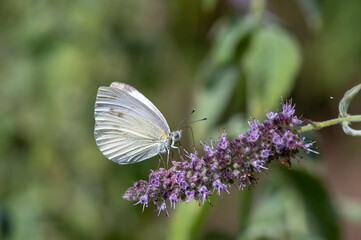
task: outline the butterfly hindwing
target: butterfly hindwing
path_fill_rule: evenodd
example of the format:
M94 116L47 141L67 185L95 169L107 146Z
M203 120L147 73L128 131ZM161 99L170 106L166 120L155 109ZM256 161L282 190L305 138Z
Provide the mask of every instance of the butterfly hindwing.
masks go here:
M95 119L95 129L94 133L97 144L102 153L109 159L120 164L127 164L144 160L152 157L159 153L161 145L164 143L167 137L163 130L149 121L131 113L132 112L121 112L110 110L100 115L97 115Z

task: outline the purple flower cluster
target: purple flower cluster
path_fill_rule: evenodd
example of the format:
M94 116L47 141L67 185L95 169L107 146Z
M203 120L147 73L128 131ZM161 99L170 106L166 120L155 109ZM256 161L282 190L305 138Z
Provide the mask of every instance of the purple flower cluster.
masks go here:
M282 112L268 112L266 120L262 123L255 120L249 122L250 129L247 133L241 134L230 142L226 133L222 133L221 137L216 142L216 146L206 144L202 143L205 152L203 157L199 157L198 151L184 154L190 161L172 162L173 166L169 169L161 168L150 173L148 181L141 180L137 182L124 193L123 198L130 201L136 201L135 205L139 204L143 205L143 210L150 203L155 205L158 210L158 216L164 210L168 216L168 209L175 208L177 202L188 202L193 199L203 204L214 192L221 197L222 192L228 192L228 188L235 183L240 190L254 183L255 178L254 174L267 169L267 165L273 161L282 164L287 163L291 165L290 159L296 155L301 149L309 153L312 143L306 143L304 139L291 130L295 127L303 123L297 116L294 116L295 110L290 101L282 105Z

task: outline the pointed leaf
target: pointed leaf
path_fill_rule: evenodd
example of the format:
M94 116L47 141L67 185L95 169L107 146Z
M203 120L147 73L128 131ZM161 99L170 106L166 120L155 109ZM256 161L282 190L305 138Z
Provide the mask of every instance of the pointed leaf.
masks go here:
M279 101L281 96L286 97L290 91L294 83L295 77L299 70L301 62L300 50L296 42L286 31L275 25L268 25L259 29L252 38L250 48L245 57L243 63L248 86L247 91L248 107L251 114L256 116L262 114L266 108L273 108Z
M230 100L237 85L239 77L239 73L237 68L231 66L229 67L225 67L212 69L206 73L206 83L202 89L197 92L195 105L198 110L198 114L203 117L207 117L209 119L203 123L199 128L201 133L197 133L202 136L202 128L204 132L205 131L214 126L222 116Z
M228 63L235 59L237 56L237 48L241 43L252 31L255 28L256 24L253 18L247 17L248 18L243 18L236 21L224 20L224 22L220 23L219 30L217 33L216 38L213 45L211 55L212 62L217 65Z
M299 193L308 211L313 229L319 233L325 239L336 240L340 238L340 229L338 223L337 216L329 196L324 187L319 180L307 173L299 170L289 170L287 171L282 171L287 178L288 181L292 183L295 188Z
M249 240L254 239L275 239L279 240L286 239L317 239L310 231L307 222L307 218L305 209L301 199L298 196L296 191L282 182L281 178L274 176L273 177L272 181L261 189L261 193L255 203L248 222L244 223L245 227L238 239L245 239Z

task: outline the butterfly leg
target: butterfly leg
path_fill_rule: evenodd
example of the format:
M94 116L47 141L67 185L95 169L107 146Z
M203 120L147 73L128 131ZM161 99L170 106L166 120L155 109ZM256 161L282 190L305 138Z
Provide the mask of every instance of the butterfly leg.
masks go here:
M191 126L187 126L187 128L189 128L191 132L193 144L194 149L195 147L194 133L193 130Z
M159 160L157 169L161 168L160 167L161 162L163 162L163 167L165 168L166 167L165 164L164 160L161 154L162 153L157 154L159 155Z
M178 151L179 155L183 162L184 160L184 159L182 155L181 154L182 150L183 152L183 147L182 147L180 142L178 142L179 144Z
M175 146L174 143L170 146L172 147L170 148L177 149L180 157L184 162L183 156L182 158L181 152L183 149L180 142L178 142L179 146L180 147Z
M167 154L167 164L166 169L168 169L169 156L170 154L170 150L168 147Z

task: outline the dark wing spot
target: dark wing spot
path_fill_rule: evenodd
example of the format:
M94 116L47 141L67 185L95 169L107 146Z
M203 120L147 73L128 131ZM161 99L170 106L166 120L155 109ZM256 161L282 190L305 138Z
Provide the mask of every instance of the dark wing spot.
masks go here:
M122 84L123 89L125 92L129 92L133 91L133 87L127 84Z

